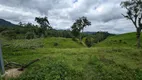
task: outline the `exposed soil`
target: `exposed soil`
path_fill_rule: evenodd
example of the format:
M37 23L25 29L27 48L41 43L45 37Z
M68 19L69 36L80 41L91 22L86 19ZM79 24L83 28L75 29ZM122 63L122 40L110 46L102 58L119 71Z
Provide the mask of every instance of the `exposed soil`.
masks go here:
M20 71L16 68L12 69L10 69L5 72L5 80L7 80L9 78L16 78L20 76L23 72L24 71Z

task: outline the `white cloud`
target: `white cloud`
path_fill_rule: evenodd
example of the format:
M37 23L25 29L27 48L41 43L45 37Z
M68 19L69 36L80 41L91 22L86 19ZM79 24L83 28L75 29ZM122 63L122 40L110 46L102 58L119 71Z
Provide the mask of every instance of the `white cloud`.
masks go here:
M124 17L120 14L123 13L125 13L125 10L121 8L120 3L120 2L124 0L0 0L0 18L1 18L12 21L13 22L21 22L19 21L26 22L30 22L35 23L34 18L40 16L46 16L48 17L51 24L54 28L61 29L65 29L69 28L78 17L85 16L92 22L92 25L88 27L85 28L85 31L107 31L113 33L123 33L128 32L135 31L135 29L132 23L129 21L123 18Z

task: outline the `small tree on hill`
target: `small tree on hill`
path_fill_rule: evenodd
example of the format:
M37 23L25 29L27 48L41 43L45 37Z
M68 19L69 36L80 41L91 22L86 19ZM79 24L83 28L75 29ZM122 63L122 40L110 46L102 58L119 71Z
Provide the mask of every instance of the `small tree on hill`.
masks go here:
M142 21L141 23L142 17L142 0L129 0L121 2L121 5L124 9L125 7L127 11L127 14L122 16L124 16L124 17L130 20L131 20L134 25L136 29L137 35L136 33L137 37L137 46L139 49L140 45L140 38L142 27Z
M42 17L44 18L40 17L36 17L35 20L40 26L42 30L43 35L45 36L47 28L49 30L50 30L53 28L51 27L47 17Z
M89 22L87 18L83 16L83 17L80 18L76 20L76 22L72 25L71 29L72 27L72 33L74 37L78 37L79 36L81 42L81 32L83 32L83 30L86 26L90 26L91 24L90 20Z

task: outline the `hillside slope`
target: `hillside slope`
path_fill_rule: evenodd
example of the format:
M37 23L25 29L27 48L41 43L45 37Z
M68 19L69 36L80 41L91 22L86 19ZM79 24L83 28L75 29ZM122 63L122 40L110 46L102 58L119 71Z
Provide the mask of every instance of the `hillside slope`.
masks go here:
M44 38L32 39L28 40L28 39L12 40L7 40L3 38L0 38L0 39L3 43L3 46L5 46L9 47L7 46L11 47L12 46L14 48L18 48L29 49L44 48L80 48L84 47L84 46L76 42L72 41L72 39L70 38L65 38L57 37L59 38L55 37L57 38L53 37L49 37L47 38L46 38L42 39Z
M142 54L142 50L140 49L128 48L107 48L103 47L95 48L60 48L48 48L52 45L50 41L49 47L47 46L49 44L45 43L46 46L44 47L37 48L33 49L34 46L39 47L36 45L41 45L38 41L42 42L43 40L27 40L25 42L20 40L15 42L15 44L11 42L13 44L3 46L3 53L4 61L9 62L15 62L21 64L26 64L33 60L37 59L41 59L39 61L34 63L24 70L24 71L20 76L15 79L7 79L10 80L95 80L142 80ZM13 66L14 70L18 66ZM51 40L54 42L54 39L48 38ZM16 47L15 47L18 43L20 45ZM31 48L28 47L28 45L31 45ZM70 44L74 44L71 41ZM6 68L7 71L10 68ZM48 42L47 39L44 41ZM59 44L60 45L63 43ZM21 47L24 46L23 48ZM70 46L65 46L68 47Z
M13 24L10 22L3 19L0 19L0 27L8 27L15 26L15 24Z
M136 34L137 33L133 32L131 33L127 33L114 36L111 36L109 37L105 40L93 46L102 47L136 47L136 41L137 43ZM142 38L142 34L141 37ZM142 39L141 40L142 43Z
M70 38L64 38L58 37L60 38L52 37L50 38L48 38L44 39L44 44L46 48L80 48L84 46L74 41Z

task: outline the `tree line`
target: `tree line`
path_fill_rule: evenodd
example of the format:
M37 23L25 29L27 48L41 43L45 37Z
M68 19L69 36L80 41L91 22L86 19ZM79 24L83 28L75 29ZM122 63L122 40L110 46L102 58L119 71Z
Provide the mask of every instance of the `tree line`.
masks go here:
M19 24L15 26L11 27L0 27L0 35L5 37L6 38L11 40L12 39L29 39L42 38L53 37L57 37L72 38L72 40L78 42L82 44L85 43L86 45L86 46L90 47L94 44L99 42L105 39L109 36L111 35L113 35L107 32L83 32L83 29L87 26L91 25L91 22L87 20L87 18L83 16L84 17L81 17L74 22L74 23L71 27L71 29L65 30L59 30L53 29L53 28L50 24L50 22L49 22L47 17L36 17L35 20L39 25L35 25L31 23L24 24L21 22L19 22Z

